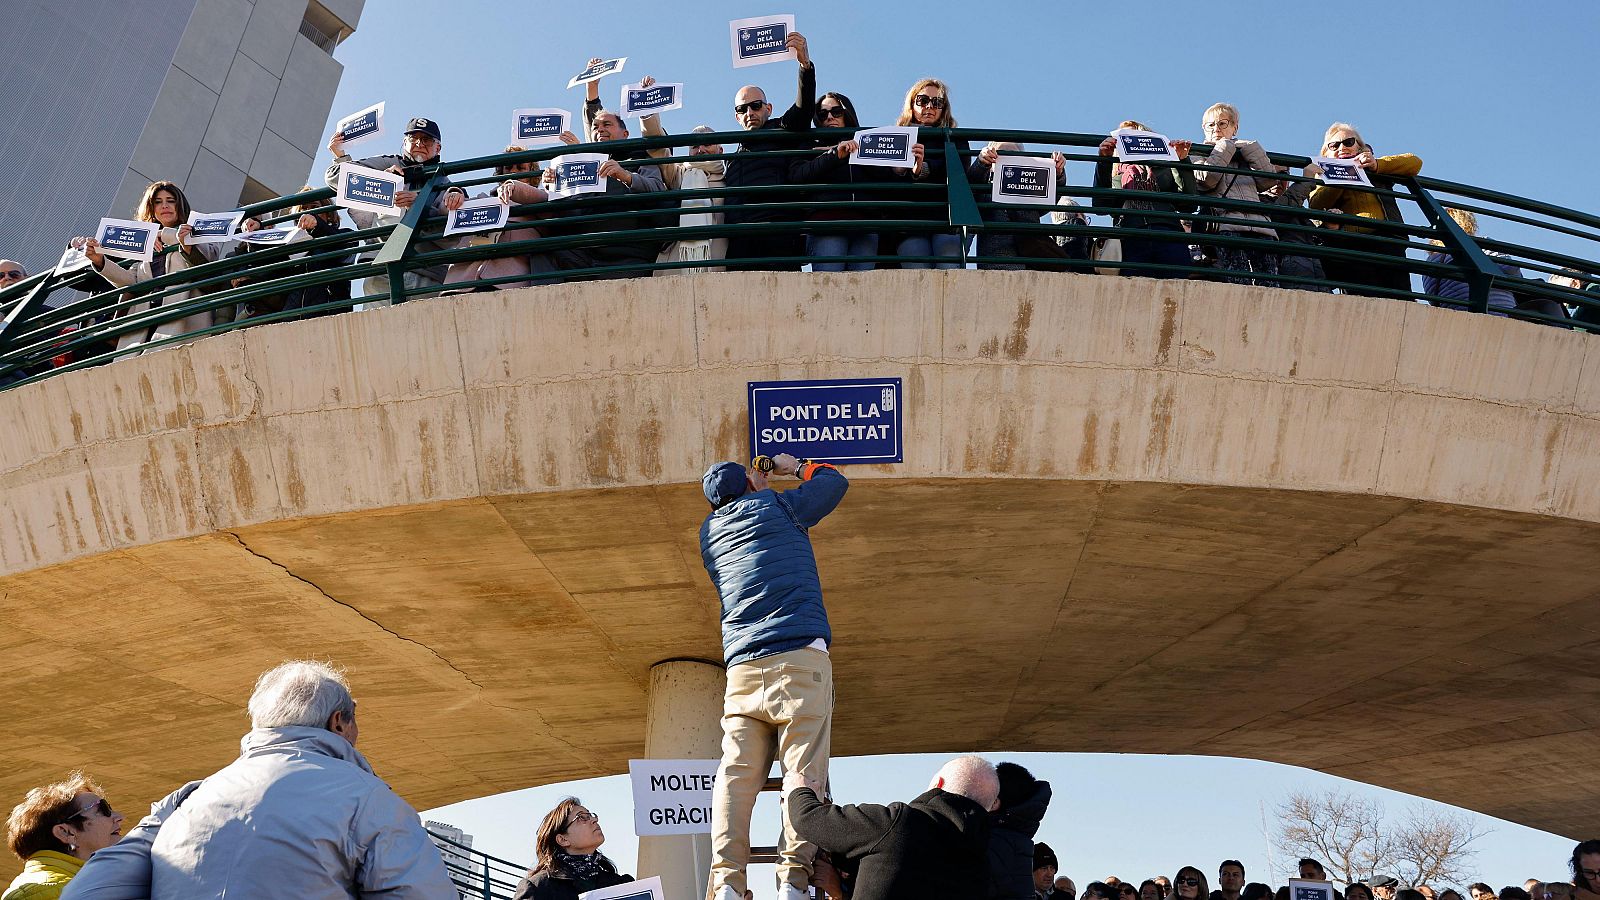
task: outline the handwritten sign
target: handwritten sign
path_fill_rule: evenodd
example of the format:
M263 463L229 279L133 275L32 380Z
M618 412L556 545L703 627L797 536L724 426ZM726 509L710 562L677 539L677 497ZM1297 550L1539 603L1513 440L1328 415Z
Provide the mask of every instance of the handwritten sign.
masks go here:
M634 805L635 834L641 836L681 834L710 834L712 792L719 763L717 759L705 760L629 760L629 769Z
M1130 129L1119 129L1111 133L1116 139L1116 157L1123 162L1170 161L1179 161L1167 137L1159 133Z
M787 46L788 36L795 31L795 15L778 15L765 17L737 19L730 22L730 35L733 57L733 67L740 68L786 60L797 60L797 54Z
M161 226L155 223L107 218L101 218L95 236L101 250L105 255L148 262L153 260L156 238Z
M384 216L401 216L404 211L395 203L397 194L404 189L404 180L402 176L363 167L350 162L340 166L336 182L334 202L339 206Z
M191 212L187 221L193 232L188 242L192 245L215 243L223 243L232 240L244 216L242 210L224 213L210 214Z
M1352 159L1343 159L1327 157L1316 157L1312 160L1321 170L1319 178L1324 184L1337 185L1355 185L1372 186L1366 170L1360 166Z
M599 168L608 158L605 154L591 153L575 153L555 157L550 162L549 170L553 172L554 186L549 192L551 199L556 199L590 193L604 193L606 189L605 180L598 175Z
M510 206L501 202L498 197L491 196L466 201L457 209L447 213L444 235L484 231L499 228L505 225L508 220Z
M1014 204L1033 204L1053 206L1057 203L1057 179L1052 160L1017 156L1000 156L992 169L991 202Z
M250 232L241 232L236 236L239 241L246 243L271 246L282 245L294 242L297 236L305 232L297 226L284 225L268 229L260 229Z
M901 379L893 378L748 383L751 455L790 453L800 458L839 463L903 463Z
M853 136L859 147L850 156L850 163L855 165L884 166L908 168L913 165L914 158L912 148L917 142L917 128L913 126L893 126L859 130Z
M570 89L579 85L599 80L607 75L621 73L628 57L621 57L601 61L584 69L583 71L572 77L567 86Z
M622 89L620 105L624 117L636 116L641 117L683 107L682 83L659 83L646 87L639 83L625 85Z
M560 134L568 130L572 115L569 111L558 108L524 108L513 111L513 143L524 147L560 143Z
M335 129L344 136L344 145L348 146L380 136L384 133L384 115L386 102L381 102L339 120Z

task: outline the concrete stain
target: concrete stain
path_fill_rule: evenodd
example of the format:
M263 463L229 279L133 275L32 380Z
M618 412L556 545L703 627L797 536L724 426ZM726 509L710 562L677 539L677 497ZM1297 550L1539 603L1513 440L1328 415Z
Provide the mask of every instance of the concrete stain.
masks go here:
M652 406L650 414L637 431L638 456L640 474L649 479L658 479L662 471L661 456L662 452L663 430L661 421Z
M296 510L304 510L307 501L305 484L298 467L298 459L292 445L287 449L285 458L286 472L285 489L290 506Z
M438 468L439 462L430 422L422 419L418 424L418 436L421 490L424 497L433 497L437 494Z
M1172 421L1172 408L1174 400L1174 390L1170 386L1159 389L1152 403L1148 445L1146 449L1146 462L1154 462L1166 457Z
M1108 453L1106 464L1107 469L1114 469L1118 461L1120 450L1120 432L1121 428L1120 421L1113 421L1110 430Z
M1013 413L1002 411L1001 419L996 430L995 439L990 460L992 472L1008 472L1012 470L1016 447L1016 430Z
M81 414L77 411L73 410L70 415L70 422L72 429L75 443L81 444L84 440L83 419Z
M98 494L97 485L92 475L87 479L86 484L91 515L94 517L97 536L104 540L109 539L111 531L109 524L106 522Z
M616 481L622 478L621 467L622 463L617 424L620 417L618 400L613 396L607 398L602 409L597 410L595 419L584 441L582 453L584 460L586 473L591 481Z
M1561 427L1551 427L1548 432L1544 443L1541 482L1548 483L1561 433Z
M741 456L740 449L741 441L747 440L747 430L744 422L736 411L726 411L721 416L713 437L713 455L720 459L736 459Z
M238 390L227 376L226 370L220 365L212 365L212 373L215 380L225 408L230 416L237 415L241 408Z
M560 485L560 472L557 458L552 448L546 448L542 456L541 465L541 478L544 486L553 487Z
M1162 322L1160 328L1156 357L1156 364L1165 365L1169 363L1170 353L1176 330L1176 317L1178 309L1177 301L1173 298L1169 297L1163 300Z
M1096 468L1097 445L1098 435L1098 413L1091 411L1086 414L1084 422L1084 435L1077 461L1077 471L1081 474L1091 472Z
M516 485L524 484L526 477L521 453L522 449L521 436L517 429L515 407L508 404L504 414L502 426L505 443L505 456L506 478L509 483Z
M72 493L69 491L64 494L64 498L67 508L67 522L72 532L75 545L78 550L86 549L86 543ZM70 549L64 540L63 544L64 548Z
M999 339L996 337L987 339L980 344L978 351L979 358L994 358L998 355L999 349Z
M1011 333L1007 336L1004 346L1004 351L1008 359L1017 360L1027 353L1029 344L1028 335L1033 315L1034 305L1033 300L1026 298L1019 302Z
M230 479L235 499L242 511L247 514L253 513L256 506L256 500L251 470L247 460L240 448L234 447L230 456L229 465Z

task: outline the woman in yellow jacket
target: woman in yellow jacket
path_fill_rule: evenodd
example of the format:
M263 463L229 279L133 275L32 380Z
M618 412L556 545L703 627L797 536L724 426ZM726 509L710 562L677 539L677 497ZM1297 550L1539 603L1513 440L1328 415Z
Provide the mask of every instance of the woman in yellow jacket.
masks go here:
M1395 265L1327 258L1322 262L1328 280L1370 287L1406 291L1411 289L1410 274L1404 267L1405 249L1371 239L1367 236L1404 237L1400 234L1352 225L1327 233L1324 243L1330 247L1385 255L1397 258ZM1321 156L1352 160L1377 176L1412 176L1421 173L1422 159L1409 153L1376 158L1355 127L1346 123L1333 123L1326 132ZM1314 209L1332 211L1374 220L1401 221L1398 207L1388 198L1358 189L1321 185L1310 194L1309 206ZM1305 172L1312 177L1321 172L1313 163Z
M25 864L23 871L12 881L0 900L55 900L93 852L118 842L124 817L114 811L96 783L80 771L71 773L65 780L33 789L11 812L8 821L8 846Z

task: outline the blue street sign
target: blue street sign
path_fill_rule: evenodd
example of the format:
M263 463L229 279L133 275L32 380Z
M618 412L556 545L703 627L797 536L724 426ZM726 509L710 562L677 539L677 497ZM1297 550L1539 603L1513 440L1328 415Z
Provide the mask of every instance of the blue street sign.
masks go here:
M803 458L834 463L903 463L902 418L902 384L899 378L748 382L750 440L751 456L787 453Z

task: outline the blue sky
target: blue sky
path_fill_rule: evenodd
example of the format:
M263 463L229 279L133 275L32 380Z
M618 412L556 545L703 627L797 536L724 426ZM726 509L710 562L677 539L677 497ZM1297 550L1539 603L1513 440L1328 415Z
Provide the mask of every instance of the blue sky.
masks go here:
M665 116L667 130L680 134L701 123L733 131L732 96L746 81L762 85L780 108L793 96L794 67L786 63L735 71L729 63L728 19L792 11L810 42L822 89L850 95L867 125L891 122L911 81L928 74L949 82L954 113L962 125L1101 133L1132 117L1171 135L1198 139L1204 107L1223 99L1241 108L1241 135L1287 153L1313 153L1328 123L1353 121L1380 153L1413 152L1424 158L1426 175L1478 184L1591 211L1600 210L1600 182L1587 174L1587 151L1600 144L1600 120L1594 115L1592 57L1600 37L1600 1L1550 0L1533 4L1478 0L1312 4L1250 2L1102 4L1060 0L1033 3L701 2L678 4L369 0L357 33L337 50L346 69L329 122L383 99L393 128L414 114L440 121L447 159L497 153L507 142L513 108L559 106L578 112L583 93L564 84L592 56L629 56L625 74L602 82L601 97L612 104L621 85L644 75L685 83L686 107ZM1192 863L1210 872L1227 855L1243 859L1253 878L1268 865L1261 815L1291 789L1350 784L1304 770L1250 761L1087 754L1012 755L1055 784L1058 797L1042 833L1080 884L1110 874L1137 879ZM577 793L602 815L611 854L632 869L635 852L626 780L615 778L528 790L428 812L476 834L481 848L527 861L537 819L565 793ZM1488 819L1477 868L1494 886L1561 874L1568 840ZM835 765L836 791L846 800L884 802L919 794L939 759L898 756L841 761ZM1554 238L1548 245L1596 259L1600 249L1577 239ZM1360 785L1398 813L1408 798ZM776 828L775 806L767 799L757 820ZM761 896L771 896L767 873L754 881ZM1486 232L1510 237L1513 230L1488 223ZM1086 183L1088 169L1071 169L1073 183ZM318 174L331 158L324 149L313 168ZM388 145L363 147L361 153L393 152Z

